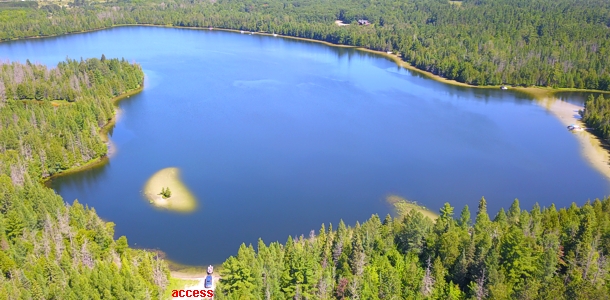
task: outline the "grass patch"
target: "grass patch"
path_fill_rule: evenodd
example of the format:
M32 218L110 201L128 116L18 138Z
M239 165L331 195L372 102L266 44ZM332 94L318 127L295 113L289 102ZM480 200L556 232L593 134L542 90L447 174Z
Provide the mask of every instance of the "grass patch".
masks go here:
M175 262L165 258L164 259L170 270L171 277L174 278L191 280L192 279L200 279L205 277L208 275L207 270L207 266L200 266L186 265ZM217 277L219 276L222 265L214 265L214 269L213 276Z
M172 290L178 290L183 289L188 286L192 286L198 284L199 282L198 280L194 280L178 278L170 277L169 283L166 289L164 294L163 299L172 299Z
M391 195L386 198L387 202L393 205L397 215L403 217L407 215L410 211L414 210L419 212L434 221L440 216L431 210L423 206L416 203L417 202L407 200L399 196Z
M170 270L173 276L182 278L195 277L201 277L207 275L207 266L200 266L186 265L175 262L164 257L164 259L167 263Z
M52 100L51 103L54 107L58 107L62 105L68 105L72 103L65 100Z
M554 93L557 91L549 88L535 87L514 87L510 89L512 89L526 94L537 100L547 99L549 98L553 98Z
M563 88L541 87L536 86L534 87L513 87L510 89L522 92L529 95L537 100L541 100L549 98L554 98L556 93L563 92L593 92L598 93L609 94L610 91L595 90L591 90L575 88Z

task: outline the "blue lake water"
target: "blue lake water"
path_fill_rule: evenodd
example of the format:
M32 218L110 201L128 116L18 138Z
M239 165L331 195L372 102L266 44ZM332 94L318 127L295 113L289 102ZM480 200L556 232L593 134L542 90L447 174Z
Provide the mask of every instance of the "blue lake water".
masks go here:
M147 76L144 91L121 102L121 116L110 136L118 150L105 166L55 179L51 186L70 203L75 199L96 209L101 218L116 223L117 236L126 234L131 246L162 249L170 259L187 264L215 264L236 253L240 243L255 243L259 237L267 241L285 241L288 235L306 235L324 223L337 224L340 219L352 225L377 213L382 217L392 211L384 198L396 194L436 210L449 201L459 212L466 203L474 216L479 199L485 195L492 215L519 197L522 208L531 208L536 201L543 207L554 203L561 207L609 195L610 184L581 157L576 139L558 120L526 96L510 91L472 89L442 84L400 68L383 57L351 49L331 47L316 43L263 36L214 31L144 27L123 27L88 33L0 44L0 59L38 62L53 65L66 58L121 57L141 64ZM183 180L200 202L197 210L189 215L154 209L141 195L142 186L153 173L165 167L180 167Z

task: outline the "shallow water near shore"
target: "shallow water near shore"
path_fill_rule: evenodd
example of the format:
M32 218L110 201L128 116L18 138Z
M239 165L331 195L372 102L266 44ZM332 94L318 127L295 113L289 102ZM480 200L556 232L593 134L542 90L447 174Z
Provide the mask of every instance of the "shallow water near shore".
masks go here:
M0 59L38 62L53 65L67 57L121 57L141 64L147 76L144 91L120 102L122 114L110 134L117 151L104 166L54 179L50 185L70 203L75 199L94 208L103 219L116 223L117 236L126 235L131 246L161 249L174 261L195 265L215 264L234 254L242 242L255 244L259 236L266 241L285 241L288 235L308 235L312 229L317 231L322 223L344 221L349 224L365 220L376 213L382 216L392 211L385 198L395 194L437 211L447 201L459 212L466 203L474 216L479 198L485 195L492 216L502 207L508 208L515 198L520 198L522 208L531 208L536 201L543 207L553 203L561 207L610 194L610 183L581 157L578 141L557 118L523 94L510 91L476 89L442 84L398 67L391 61L370 53L295 40L217 31L147 27L123 27L88 33L0 44ZM190 215L154 208L142 197L142 188L152 173L167 167L179 167L182 180L200 204Z

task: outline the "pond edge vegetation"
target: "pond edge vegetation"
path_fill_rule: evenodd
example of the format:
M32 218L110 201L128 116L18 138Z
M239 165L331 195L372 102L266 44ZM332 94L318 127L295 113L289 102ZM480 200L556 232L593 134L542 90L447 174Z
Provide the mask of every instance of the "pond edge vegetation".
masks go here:
M107 148L115 146L111 144L109 133L113 128L116 123L119 110L119 103L129 97L137 94L144 90L143 82L138 88L126 91L110 100L113 103L114 113L111 119L99 129L97 133L102 141L106 144ZM107 153L99 157L93 158L86 162L78 166L74 166L49 176L42 178L44 184L50 188L51 182L56 178L100 167L108 163L111 155Z

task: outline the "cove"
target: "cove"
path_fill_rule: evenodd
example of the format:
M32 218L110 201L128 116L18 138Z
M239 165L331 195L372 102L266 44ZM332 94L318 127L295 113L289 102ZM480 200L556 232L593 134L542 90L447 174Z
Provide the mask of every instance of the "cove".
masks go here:
M144 91L120 102L121 114L110 135L117 150L106 165L54 179L50 185L70 203L75 199L96 209L101 218L116 223L116 236L125 235L134 247L160 249L177 262L194 265L218 263L235 253L242 242L255 244L259 236L266 242L285 241L288 235L308 235L310 230L318 230L323 222L337 224L340 219L351 225L377 214L383 216L392 210L385 200L388 195L398 195L436 210L449 201L459 211L468 204L474 216L480 196L486 196L491 217L502 207L508 208L514 199L519 197L522 208L530 208L537 202L542 206L556 205L562 207L609 195L610 184L581 157L575 137L555 118L525 95L510 91L478 89L446 85L405 70L379 55L304 41L217 31L148 27L123 27L94 32L0 44L0 59L38 62L53 65L67 57L121 57L141 64L147 76ZM179 167L181 179L197 200L197 210L188 214L154 209L142 195L143 186L152 174L167 167Z

